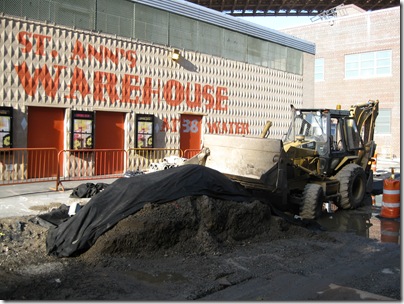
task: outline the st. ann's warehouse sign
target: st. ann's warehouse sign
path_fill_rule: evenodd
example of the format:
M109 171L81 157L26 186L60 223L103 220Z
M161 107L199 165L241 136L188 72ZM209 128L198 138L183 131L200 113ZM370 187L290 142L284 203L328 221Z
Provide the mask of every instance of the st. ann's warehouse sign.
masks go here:
M20 52L27 55L26 58L32 58L29 62L25 61L14 64L14 68L18 76L20 84L27 95L34 97L41 85L46 96L53 99L60 93L64 98L74 100L83 100L89 97L93 100L112 104L118 101L138 105L151 105L153 98L163 102L172 107L178 107L185 102L187 109L201 109L228 112L228 91L226 87L197 83L183 83L174 79L163 81L157 78L154 85L151 77L142 77L133 73L123 73L118 71L135 71L137 64L137 55L135 50L119 48L109 48L103 45L96 46L90 43L86 43L78 39L72 40L71 45L64 50L59 47L51 48L62 43L53 43L58 39L48 35L25 31L21 31L17 34L18 46ZM212 122L208 127L218 133L230 133L249 134L248 124L231 122L235 127ZM62 64L38 64L44 60L62 61ZM62 81L67 74L68 80ZM102 65L102 70L96 69Z

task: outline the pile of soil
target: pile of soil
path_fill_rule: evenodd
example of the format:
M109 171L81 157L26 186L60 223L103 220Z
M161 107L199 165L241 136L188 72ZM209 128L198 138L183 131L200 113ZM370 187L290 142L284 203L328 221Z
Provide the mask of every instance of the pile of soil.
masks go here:
M133 255L139 257L162 255L175 255L179 253L190 255L213 254L221 251L230 250L234 244L268 233L271 229L271 211L269 206L257 201L250 203L244 203L214 199L204 196L187 197L161 205L157 204L147 204L142 210L122 220L113 228L101 237L85 256L95 258L101 255Z
M198 299L217 300L311 300L316 299L316 293L304 284L296 287L294 293L287 287L291 280L309 280L317 292L328 287L327 283L347 283L351 286L396 299L400 299L400 250L399 245L385 244L350 234L338 234L296 226L272 214L269 206L259 201L244 203L214 199L207 196L186 197L163 204L147 204L138 212L124 219L101 236L90 249L78 257L60 258L46 255L46 244L47 228L40 225L36 216L0 219L0 298L7 300L190 300ZM376 283L380 274L375 272L377 267L385 269L392 285L384 281ZM279 290L282 279L283 293ZM231 291L232 286L237 288L237 292Z

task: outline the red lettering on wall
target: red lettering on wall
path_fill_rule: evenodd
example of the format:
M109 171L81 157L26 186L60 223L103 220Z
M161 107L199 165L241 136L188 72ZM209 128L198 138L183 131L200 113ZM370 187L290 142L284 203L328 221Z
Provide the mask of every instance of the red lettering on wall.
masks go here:
M201 85L197 83L195 83L194 101L191 100L191 85L188 81L186 89L186 103L188 107L193 108L200 108L201 106Z
M74 93L78 91L81 95L83 99L84 98L90 93L90 88L88 83L85 77L85 74L83 70L77 67L75 67L73 74L73 76L69 85L68 86L70 89L70 93L64 97L72 99L77 99L77 97Z
M44 48L45 40L51 41L51 36L42 35L38 34L34 34L33 37L35 38L36 46L36 50L35 54L38 55L43 56L44 54Z
M135 56L136 52L131 50L127 50L125 54L125 57L130 63L129 67L134 68L136 65L136 58Z
M215 109L219 111L227 111L227 105L223 106L222 104L223 102L228 100L228 96L224 95L224 93L227 93L227 88L223 87L217 87L216 94L216 104Z
M162 124L160 130L160 132L167 132L170 128L169 129L169 124L167 119L166 117L162 119Z
M224 134L228 134L228 130L227 125L224 121L221 125L221 133Z
M213 108L214 106L214 96L210 93L213 89L213 86L209 85L205 85L203 88L202 94L203 98L207 101L206 108L207 109L209 110Z
M137 63L136 52L131 49L127 50L119 48L109 48L103 45L83 44L78 38L74 43L70 59L74 61L83 61L69 67L73 70L63 75L64 85L62 92L69 91L64 97L70 99L87 98L91 93L94 100L114 103L120 100L126 103L150 105L155 98L159 104L160 99L173 108L184 104L189 109L205 108L207 110L228 111L227 102L229 98L226 87L217 87L212 85L188 82L183 83L175 79L169 79L165 83L160 79L154 79L129 73L123 75L118 71L120 60L130 68L135 68ZM55 97L59 89L59 80L62 70L67 67L54 65L50 71L46 64L39 68L33 69L24 62L15 65L15 70L26 93L31 96L35 95L39 85L42 85L46 95L50 97ZM49 56L50 61L58 57L62 50L56 49L47 49L47 44L52 40L51 36L22 31L17 34L17 38L20 45L21 52L39 56ZM229 124L221 127L221 131L237 133L243 131L243 127ZM102 70L95 70L95 64L90 64L90 60L103 64ZM121 87L122 94L118 97L118 86ZM64 78L71 74L70 82ZM116 65L110 69L110 64ZM33 61L32 66L38 63ZM178 128L170 126L171 129Z
M18 33L17 38L20 44L24 45L26 47L21 50L24 53L28 53L32 51L33 45L31 41L30 42L29 37L33 37L35 41L36 46L36 50L34 54L42 56L45 55L44 50L45 41L50 41L52 36L48 36L39 34L34 34L27 32L23 31Z
M163 95L167 103L168 104L174 107L179 106L183 100L184 94L184 89L180 82L176 80L170 80L164 85L163 90Z
M84 47L80 41L78 40L76 40L73 50L71 58L73 60L77 59L76 58L77 55L81 60L85 59L86 56Z
M176 133L177 131L178 133L178 128L179 120L180 119L174 118L171 120L171 131Z
M115 52L102 44L97 51L96 47L90 44L87 45L87 54L85 48L80 40L76 40L73 47L72 53L70 58L73 60L79 59L83 60L87 58L91 60L94 59L101 63L106 63L108 60L117 65L119 64L119 57L128 61L129 67L134 68L136 65L136 51L132 50L126 50L118 48L115 48ZM20 50L24 53L30 53L36 45L35 54L41 56L46 55L45 50L46 41L51 41L52 37L45 35L22 31L17 34L17 41L23 46ZM54 58L58 56L58 50L50 50L50 55ZM32 42L30 38L34 38Z
M168 120L165 116L162 120L162 124L160 130L160 132L168 132L166 131L174 132L174 133L178 132L178 129L179 119L175 118L172 118L171 121L168 121Z
M240 133L243 134L248 134L250 133L249 128L249 124L247 123L243 123L242 122L241 127Z
M145 80L145 82L143 88L143 95L142 104L151 104L152 88L152 80L150 77L146 77Z
M234 125L236 124L233 122L229 122L229 134L234 134L235 132Z
M231 122L231 121L227 123L225 122L215 122L207 123L208 131L208 133L213 134L249 134L249 124L247 123Z
M104 89L105 89L109 97L111 103L113 103L119 100L116 87L117 81L117 77L115 74L111 73L96 71L94 74L94 84L93 97L95 100L102 101L107 101L104 97Z
M116 48L116 52L115 54L109 49L104 46L100 46L100 49L102 53L103 53L105 58L110 60L111 61L116 65L118 65L119 61L119 58L118 53L120 53L120 49L118 48Z
M65 66L61 66L55 65L53 69L57 70L53 79L46 65L41 68L35 69L33 77L30 73L27 65L24 61L21 65L15 65L15 69L22 85L26 93L30 96L34 96L37 90L38 81L40 81L44 89L47 96L54 98L56 95L59 85L59 81L60 73L62 69L66 68Z
M103 62L103 58L102 53L95 49L95 47L90 44L88 46L88 57L91 61L92 58L96 59L99 63L101 63Z
M26 47L21 49L22 53L29 53L32 49L32 44L28 38L32 36L32 34L24 31L20 32L19 31L17 38L20 44L24 45Z
M208 121L207 125L208 129L208 133L213 134L220 134L219 124L218 122L214 122L210 123Z
M129 61L129 66L133 69L136 65L136 55L135 57L136 52L132 50L125 50L118 48L115 49L115 53L111 50L105 46L101 45L98 51L93 45L89 44L87 46L87 54L84 45L79 41L81 40L76 40L73 49L71 59L74 60L78 59L83 60L87 58L91 60L91 59L95 59L100 63L106 63L108 60L117 65L119 64L119 55ZM29 48L29 41L27 42L25 38L21 35L21 39Z
M136 96L135 99L131 99L132 92L140 91L140 86L138 85L133 85L133 81L135 81L135 83L138 83L139 79L140 78L136 75L125 74L123 79L122 88L122 102L130 103L134 103L135 104L139 103L139 96Z

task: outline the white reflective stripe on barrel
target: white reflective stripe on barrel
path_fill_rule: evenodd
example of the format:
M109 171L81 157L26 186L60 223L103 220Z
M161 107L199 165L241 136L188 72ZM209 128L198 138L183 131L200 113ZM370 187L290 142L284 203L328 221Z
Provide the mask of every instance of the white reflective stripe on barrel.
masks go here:
M400 207L400 203L386 203L382 201L382 205L386 207L388 207L395 208Z
M399 234L398 232L394 232L386 230L381 230L381 232L383 235L392 236L398 236Z
M400 190L391 190L383 189L383 194L394 195L400 194Z

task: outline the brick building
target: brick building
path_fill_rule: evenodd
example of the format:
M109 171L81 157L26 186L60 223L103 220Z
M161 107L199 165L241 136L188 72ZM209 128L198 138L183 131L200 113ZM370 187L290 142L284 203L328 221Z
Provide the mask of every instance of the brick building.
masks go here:
M367 12L354 5L340 6L335 17L314 22L307 25L285 29L281 31L306 40L316 43L315 68L315 84L314 107L333 107L337 104L341 104L343 108L348 108L350 105L378 99L380 103L380 111L376 122L375 139L377 146L377 153L386 157L400 157L400 151L400 12L400 7Z

